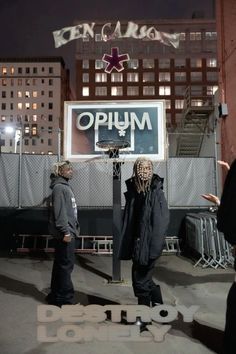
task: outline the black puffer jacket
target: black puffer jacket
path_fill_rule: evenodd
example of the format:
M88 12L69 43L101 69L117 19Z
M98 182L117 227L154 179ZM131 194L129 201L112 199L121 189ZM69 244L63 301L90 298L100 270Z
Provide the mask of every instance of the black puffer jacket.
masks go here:
M127 191L125 194L126 202L124 213L120 247L119 252L119 259L126 260L133 258L134 247L137 236L140 240L140 247L141 251L140 260L140 264L147 265L148 260L157 258L160 256L164 246L165 240L165 233L167 229L169 221L169 212L163 189L163 179L154 173L152 180L150 191L144 195L142 210L139 214L140 215L139 220L136 220L137 213L135 213L135 206L137 195L134 181L134 177L126 181Z

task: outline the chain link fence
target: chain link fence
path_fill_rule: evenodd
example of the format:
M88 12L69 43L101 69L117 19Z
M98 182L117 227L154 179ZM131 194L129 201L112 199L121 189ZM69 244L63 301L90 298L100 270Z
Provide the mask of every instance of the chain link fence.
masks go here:
M0 207L39 207L46 206L46 199L50 193L50 175L54 163L57 162L57 156L35 155L22 154L21 158L18 154L6 154L2 153L0 156ZM211 157L189 158L171 157L167 161L159 162L154 162L154 172L164 178L164 191L170 208L208 207L209 203L201 197L201 194L208 193L217 194L216 172L215 169L215 158ZM77 205L81 208L112 208L113 204L112 196L113 180L113 174L112 170L113 166L111 161L97 160L97 161L73 163L74 171L74 176L70 183L73 189L77 201ZM125 203L124 196L126 189L125 180L132 176L133 162L129 161L124 161L121 165L121 192L122 198L121 203L123 208Z

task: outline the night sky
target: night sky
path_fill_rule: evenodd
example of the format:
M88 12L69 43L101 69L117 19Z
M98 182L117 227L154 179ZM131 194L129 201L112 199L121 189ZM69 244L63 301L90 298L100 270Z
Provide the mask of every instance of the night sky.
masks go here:
M67 67L69 67L73 74L75 40L57 49L55 48L52 33L55 30L74 25L76 20L90 21L103 20L118 20L125 19L134 21L138 19L179 18L191 18L193 11L204 11L205 18L212 18L214 15L214 0L122 0L118 1L112 0L59 0L55 1L45 0L0 0L0 57L46 56L51 55L59 56L63 56Z

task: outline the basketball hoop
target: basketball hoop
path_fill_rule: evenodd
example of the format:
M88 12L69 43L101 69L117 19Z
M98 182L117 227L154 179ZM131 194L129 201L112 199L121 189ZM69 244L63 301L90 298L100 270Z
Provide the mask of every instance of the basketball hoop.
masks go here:
M108 167L107 171L112 171L113 176L119 176L120 174L120 164L124 162L127 151L126 149L130 147L130 143L128 141L116 140L101 140L96 143L96 144L101 150L102 154L101 155L101 160L106 163L107 167ZM113 169L107 166L111 164L112 162L113 168ZM125 150L125 154L122 154L123 150Z

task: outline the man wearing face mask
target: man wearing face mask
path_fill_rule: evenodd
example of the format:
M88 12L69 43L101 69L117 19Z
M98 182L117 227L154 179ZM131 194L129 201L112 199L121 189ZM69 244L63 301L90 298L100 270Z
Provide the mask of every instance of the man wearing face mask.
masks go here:
M132 282L134 293L138 300L138 304L149 306L163 303L162 297L159 285L156 285L152 279L156 259L161 255L165 242L165 233L167 229L169 221L169 212L163 189L163 179L156 174L153 174L153 166L152 161L142 157L137 159L134 165L133 174L131 178L126 181L127 191L125 194L126 201L124 213L123 224L119 255L119 259L126 260L132 259Z
M63 161L54 165L54 172L51 176L51 184L50 188L52 189L51 202L51 207L50 230L55 239L55 255L51 278L51 292L47 295L46 300L49 304L59 306L67 304L74 304L74 289L71 276L74 266L74 260L75 240L79 235L79 225L77 219L77 208L73 192L68 182L73 176L73 171L72 166L69 161Z

